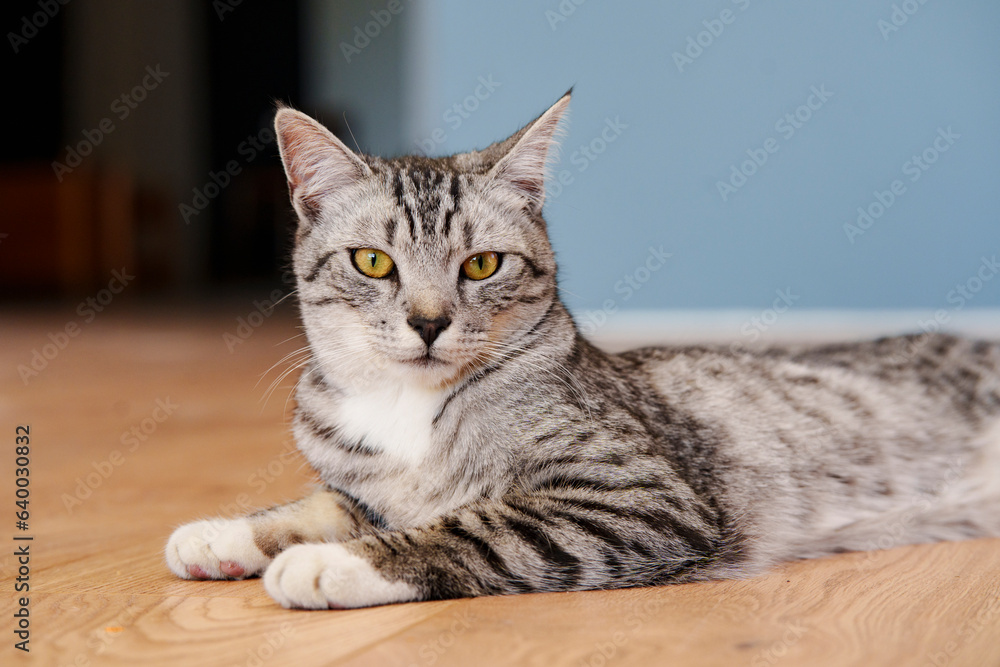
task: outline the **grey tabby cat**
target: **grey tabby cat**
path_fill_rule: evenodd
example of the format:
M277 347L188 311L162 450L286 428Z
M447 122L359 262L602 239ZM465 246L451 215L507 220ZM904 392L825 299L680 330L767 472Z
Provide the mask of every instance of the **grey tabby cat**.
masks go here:
M569 93L535 121L485 150L441 158L405 157L388 160L356 154L312 118L286 107L276 113L277 137L299 223L294 258L301 308L312 356L298 386L294 431L300 449L322 478L323 486L302 500L239 518L197 522L177 528L166 547L167 564L181 578L237 579L263 574L266 590L284 607L345 608L418 600L529 592L620 588L753 575L782 560L869 549L887 541L898 544L1000 535L1000 345L936 335L821 347L750 352L699 346L639 350L619 355L603 353L581 337L557 293L556 265L542 216L545 169Z

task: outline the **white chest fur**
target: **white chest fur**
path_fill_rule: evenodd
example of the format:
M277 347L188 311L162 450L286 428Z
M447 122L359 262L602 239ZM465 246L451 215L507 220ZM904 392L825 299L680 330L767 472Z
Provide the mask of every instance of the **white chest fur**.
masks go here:
M337 416L337 428L343 436L349 439L363 440L366 446L382 451L391 456L415 465L425 457L431 446L432 422L446 396L444 392L411 385L400 384L394 386L372 389L345 397L341 401Z

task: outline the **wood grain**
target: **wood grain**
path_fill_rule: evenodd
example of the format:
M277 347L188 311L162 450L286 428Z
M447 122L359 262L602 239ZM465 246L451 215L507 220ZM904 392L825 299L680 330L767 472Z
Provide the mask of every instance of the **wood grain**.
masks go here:
M32 425L31 655L12 649L14 550L6 547L0 559L5 594L0 601L2 664L75 665L553 665L570 667L616 665L981 665L1000 666L1000 539L929 545L787 564L769 575L750 580L607 592L531 595L409 604L361 610L318 613L283 611L265 594L259 582L191 582L174 579L163 562L162 547L178 523L297 498L314 481L311 473L289 446L289 378L265 401L266 387L278 376L271 366L304 343L286 305L230 351L222 334L236 335L237 318L253 311L252 296L243 304L178 315L165 309L139 310L113 303L92 322L84 322L71 306L34 313L4 313L0 322L0 437L7 440L0 466L1 496L13 502L13 435L16 424ZM79 322L81 331L26 385L17 371L68 322ZM11 511L0 534L9 543L15 531Z

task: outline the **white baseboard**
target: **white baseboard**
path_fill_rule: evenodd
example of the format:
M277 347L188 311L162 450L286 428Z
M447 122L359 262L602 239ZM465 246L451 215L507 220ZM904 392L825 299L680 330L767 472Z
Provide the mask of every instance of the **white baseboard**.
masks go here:
M584 316L576 319L588 338L605 348L618 350L645 345L702 343L709 344L740 342L748 346L793 342L815 343L854 340L907 333L916 333L932 329L936 315L941 324L940 330L972 337L1000 340L1000 308L970 308L961 310L788 310L782 313L756 310L688 310L620 311L609 315L602 326Z

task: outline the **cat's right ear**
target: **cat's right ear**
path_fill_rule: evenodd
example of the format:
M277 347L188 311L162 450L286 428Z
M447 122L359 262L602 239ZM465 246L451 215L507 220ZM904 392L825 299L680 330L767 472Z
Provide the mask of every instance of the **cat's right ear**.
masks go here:
M316 222L324 200L336 199L345 188L372 174L370 167L326 128L308 115L288 107L280 107L275 118L275 127L279 150L287 178L292 203L301 219Z

